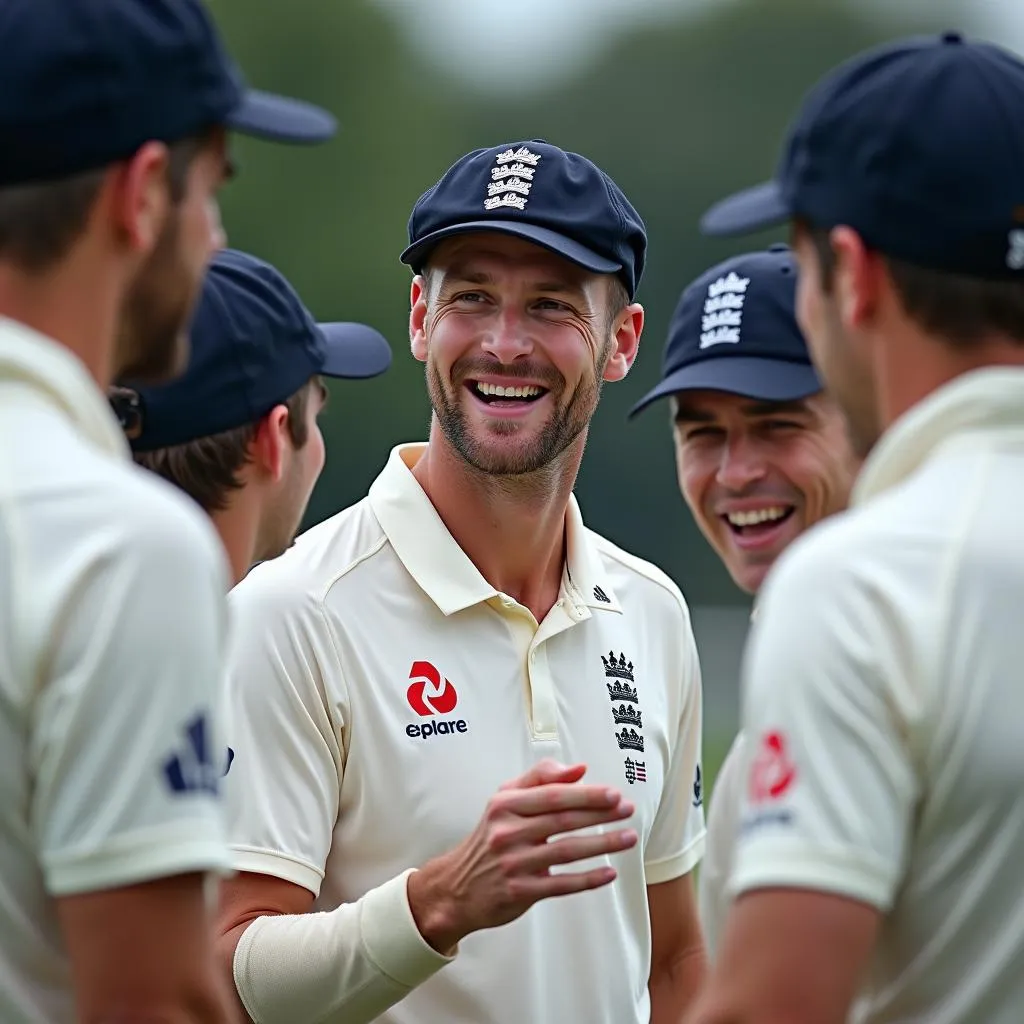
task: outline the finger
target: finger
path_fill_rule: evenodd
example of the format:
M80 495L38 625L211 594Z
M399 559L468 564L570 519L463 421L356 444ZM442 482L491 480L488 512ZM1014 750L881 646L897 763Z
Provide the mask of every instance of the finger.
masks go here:
M551 783L546 785L503 792L491 800L494 811L516 814L522 816L549 814L565 810L604 809L617 806L624 800L620 791L612 787L594 785Z
M531 816L514 819L507 825L500 823L495 825L490 835L490 847L495 850L506 849L519 845L527 845L546 842L553 836L621 821L630 818L636 810L632 804L622 801L617 805L606 809L561 811L555 814Z
M627 829L583 836L572 836L524 848L515 855L515 873L536 874L556 865L567 864L624 851L636 845L639 837L634 830Z
M568 783L578 781L585 773L587 769L586 764L565 765L552 759L543 759L522 775L501 785L499 789L503 791L511 789L523 789L557 782L562 783Z
M615 880L617 873L615 869L609 866L602 866L587 871L579 872L565 872L549 875L529 875L513 877L508 881L510 896L519 903L530 905L544 899L569 895L602 887Z

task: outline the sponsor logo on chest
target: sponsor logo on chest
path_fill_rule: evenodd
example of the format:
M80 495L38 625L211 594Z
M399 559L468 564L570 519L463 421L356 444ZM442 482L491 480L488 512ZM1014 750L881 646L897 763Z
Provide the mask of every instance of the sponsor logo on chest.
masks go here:
M405 695L410 707L422 721L408 724L405 730L408 738L425 741L437 737L446 737L468 732L469 727L465 718L455 717L459 697L455 687L430 661L418 660L413 662L409 674L410 684Z

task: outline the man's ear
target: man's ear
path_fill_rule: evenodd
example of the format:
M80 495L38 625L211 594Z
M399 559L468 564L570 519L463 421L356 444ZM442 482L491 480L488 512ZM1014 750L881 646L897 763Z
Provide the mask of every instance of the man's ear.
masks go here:
M276 483L282 479L285 471L287 452L290 446L290 438L288 421L289 413L287 407L282 404L276 406L260 420L250 445L251 460L260 473L264 474Z
M117 230L133 251L144 256L153 250L163 231L171 211L171 195L167 177L169 156L168 146L159 142L147 142L128 160L117 165L110 170L105 188L112 219Z
M425 277L421 275L416 275L413 280L410 293L410 305L409 328L411 353L418 360L425 363L427 356L427 341L425 327L428 309L428 283Z
M835 260L834 285L833 289L837 308L842 324L850 330L862 329L874 318L881 297L884 266L880 256L868 249L860 235L849 226L837 226L829 233Z
M644 308L639 303L632 303L624 308L616 318L612 331L612 351L604 370L603 379L608 382L622 380L629 371L637 355L644 324Z

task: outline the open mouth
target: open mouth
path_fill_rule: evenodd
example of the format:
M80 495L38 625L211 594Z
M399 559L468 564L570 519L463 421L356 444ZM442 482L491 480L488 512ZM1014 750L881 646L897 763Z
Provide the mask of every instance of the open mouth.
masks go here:
M795 507L788 505L777 505L754 510L732 512L721 516L732 532L739 537L752 539L769 534L790 518L795 511Z
M548 393L547 389L537 385L497 385L469 379L465 385L475 398L489 406L509 409L526 407L536 402Z

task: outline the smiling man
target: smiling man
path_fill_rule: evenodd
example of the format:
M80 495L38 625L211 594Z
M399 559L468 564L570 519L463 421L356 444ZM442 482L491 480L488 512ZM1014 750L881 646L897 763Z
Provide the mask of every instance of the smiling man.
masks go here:
M721 201L701 221L707 234L736 234L790 222L800 269L796 309L816 365L847 419L855 449L866 456L848 509L787 548L764 585L743 673L743 724L752 748L729 887L734 896L711 983L691 1024L816 1024L854 1020L866 1024L1018 1024L1024 1005L1024 689L1021 685L1024 558L1018 511L1024 497L1024 151L1014 113L1024 109L1024 61L1000 47L948 34L895 41L854 56L824 76L809 92L791 126L775 179Z
M704 849L703 811L689 795L700 768L701 680L687 608L679 591L661 572L586 529L572 493L601 386L624 378L637 354L644 312L633 300L647 251L644 224L616 184L587 158L532 140L475 151L460 159L416 204L410 222L411 348L424 367L433 413L428 444L399 446L363 501L306 533L288 553L253 570L232 595L238 636L230 695L235 761L226 787L237 877L228 884L222 924L224 955L246 1010L259 1022L474 1021L484 1024L677 1024L704 979L705 961L690 874Z
M713 267L687 286L676 308L668 333L661 382L632 409L631 416L662 398L671 397L679 486L696 522L740 589L755 595L774 562L791 542L815 523L845 507L859 462L852 451L841 411L823 391L795 316L796 266L788 247L779 244L765 251L742 254ZM740 732L718 774L708 822L707 847L699 878L700 916L710 954L715 952L728 904L726 890L740 809L746 744Z

